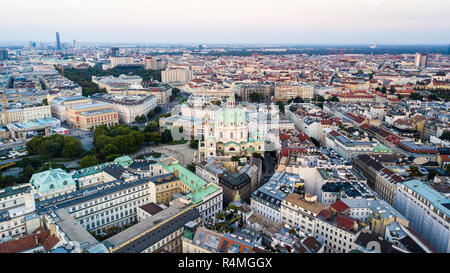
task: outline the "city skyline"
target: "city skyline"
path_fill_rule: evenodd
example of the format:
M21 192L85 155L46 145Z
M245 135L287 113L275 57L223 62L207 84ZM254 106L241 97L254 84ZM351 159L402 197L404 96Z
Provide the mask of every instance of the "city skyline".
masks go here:
M196 5L175 0L167 1L163 3L142 3L132 0L128 2L126 6L104 1L97 1L90 3L84 0L55 1L47 0L37 3L26 3L30 8L24 11L22 0L3 4L8 12L4 17L4 22L15 21L15 24L1 29L2 41L54 41L54 32L61 32L61 41L67 42L75 39L83 43L101 42L108 43L173 43L266 44L370 44L374 43L394 45L415 44L447 44L450 31L450 3L441 0L421 1L407 1L401 0L394 3L382 0L370 0L362 1L348 0L339 2L322 0L310 3L281 0L275 4L268 1L248 1L241 3L233 0L225 5L198 0Z

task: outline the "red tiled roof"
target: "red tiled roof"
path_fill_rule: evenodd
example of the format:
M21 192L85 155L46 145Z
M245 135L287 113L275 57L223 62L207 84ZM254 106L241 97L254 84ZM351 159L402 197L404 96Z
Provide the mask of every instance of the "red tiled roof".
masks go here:
M329 133L329 134L334 137L336 137L340 135L340 133L339 133L334 130Z
M323 219L327 219L331 214L331 213L328 209L324 209L320 211L318 215L323 217Z
M290 136L286 134L282 133L280 133L280 139L283 141L287 139L289 139Z
M324 125L332 125L332 120L327 119L323 119L322 121L321 119L321 124Z
M350 208L345 204L345 203L340 200L337 201L331 205L332 208L339 212L342 212Z
M337 224L338 227L342 229L348 230L352 229L353 225L355 221L351 218L343 215L338 215L334 220Z
M50 234L50 230L45 230L41 227L40 227L30 235L8 241L0 244L0 253L17 253L32 249L41 246L43 246L47 252L54 247L60 240L55 236Z

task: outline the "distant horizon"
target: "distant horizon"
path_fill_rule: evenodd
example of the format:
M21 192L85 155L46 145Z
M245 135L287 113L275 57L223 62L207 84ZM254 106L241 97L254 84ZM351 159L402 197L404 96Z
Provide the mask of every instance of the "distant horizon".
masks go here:
M42 0L38 1L16 0L2 3L3 12L0 27L0 36L2 40L15 41L55 41L55 32L60 32L62 42L70 42L76 40L85 43L134 43L138 44L153 43L248 44L304 44L308 45L321 44L381 44L392 45L423 44L427 45L446 44L450 43L450 1L446 0L341 0L337 1L333 0L244 0L193 0L189 1L177 0L151 1L129 0L125 2L118 0Z
M370 46L376 43L335 43L331 42L300 43L255 42L163 42L139 42L133 41L125 42L103 41L82 41L74 39L70 40L65 40L61 37L61 43L72 44L73 40L76 40L80 44L85 44L126 45L132 44L133 45L202 45L227 46L231 45L252 46L278 47L295 46ZM392 46L450 46L450 42L446 43L377 43L375 47ZM28 45L29 42L52 44L56 42L56 38L54 41L32 40L0 40L0 44L10 44L13 46L24 45Z

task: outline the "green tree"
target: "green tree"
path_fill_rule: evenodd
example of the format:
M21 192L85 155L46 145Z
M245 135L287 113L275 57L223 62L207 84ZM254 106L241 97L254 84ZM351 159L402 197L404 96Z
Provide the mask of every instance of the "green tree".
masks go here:
M119 153L119 149L114 145L112 144L108 144L101 149L101 153L102 153L106 156L113 154L117 154Z
M195 141L194 136L192 136L190 141L189 146L192 149L197 149L199 144L199 140L196 140Z
M91 166L98 165L99 163L97 158L93 155L90 155L86 156L81 159L80 160L80 167L83 168L89 167Z
M150 110L147 114L148 121L149 119L150 121L151 117L152 119L155 114L154 110Z
M447 131L443 133L439 138L443 140L450 141L450 131Z
M79 156L80 156L83 151L81 141L73 137L68 136L64 136L64 145L62 151L62 155L67 158L75 158Z
M156 122L149 122L144 129L144 132L152 132L157 131L158 127L158 123Z
M250 93L249 97L251 102L256 102L258 103L264 100L264 95L260 93L253 92L251 93Z
M165 129L161 135L161 143L166 144L172 141L173 141L172 134L171 136L171 131L167 129Z
M420 94L416 93L411 93L410 97L409 98L409 99L414 100L420 100L420 102L423 98Z
M285 106L283 102L281 101L277 101L276 104L278 105L279 109L280 112L284 114L285 112Z

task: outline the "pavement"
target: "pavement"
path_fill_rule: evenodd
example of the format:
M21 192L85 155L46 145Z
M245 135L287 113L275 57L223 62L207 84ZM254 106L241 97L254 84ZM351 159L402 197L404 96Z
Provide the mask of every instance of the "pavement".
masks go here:
M80 140L84 149L86 150L90 150L94 147L93 142L93 137L94 133L90 131L86 131L75 129L70 129L69 137L70 136L74 137Z
M134 154L133 157L138 157L136 156L148 154L152 152L156 152L160 153L173 157L177 159L181 165L186 166L193 162L194 155L197 151L189 147L189 142L184 144L174 145L165 145L149 146L141 148L141 150Z

